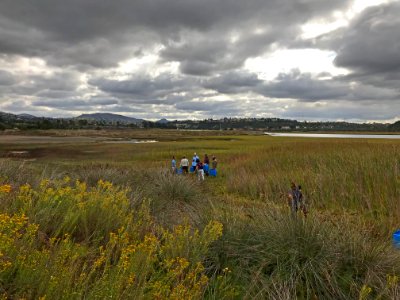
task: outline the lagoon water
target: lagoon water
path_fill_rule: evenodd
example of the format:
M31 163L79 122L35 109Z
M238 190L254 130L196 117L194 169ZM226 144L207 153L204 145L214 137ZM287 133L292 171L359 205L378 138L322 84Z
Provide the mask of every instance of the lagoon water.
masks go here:
M265 132L266 135L277 137L295 137L316 138L334 138L355 139L400 139L400 135L378 134L327 134L305 133L275 133Z

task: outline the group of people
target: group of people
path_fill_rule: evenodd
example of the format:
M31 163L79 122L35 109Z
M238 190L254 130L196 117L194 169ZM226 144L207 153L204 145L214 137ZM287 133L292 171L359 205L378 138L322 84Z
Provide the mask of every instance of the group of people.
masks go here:
M202 162L200 158L195 152L190 163L186 156L183 156L180 162L179 169L177 166L177 162L174 155L172 158L171 165L173 174L181 174L196 173L198 177L199 181L204 181L205 176L217 176L217 168L218 162L215 156L212 156L211 162L209 157L206 153ZM293 181L291 184L291 188L287 195L288 197L288 204L290 208L292 213L295 214L300 210L302 211L305 217L307 217L308 210L307 210L303 196L301 186L295 184Z
M217 166L218 162L215 156L212 156L211 161L209 157L206 153L202 162L201 158L195 152L190 163L186 156L182 157L179 168L177 167L177 163L174 155L172 158L171 165L173 174L181 174L196 173L200 181L204 181L205 176L211 176L215 177L217 174Z

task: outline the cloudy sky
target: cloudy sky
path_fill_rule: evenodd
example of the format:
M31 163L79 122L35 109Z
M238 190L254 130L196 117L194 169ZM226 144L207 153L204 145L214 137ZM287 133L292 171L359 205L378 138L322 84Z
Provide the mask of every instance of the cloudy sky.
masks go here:
M371 121L390 122L400 119L400 1L382 0L163 0L73 0L64 1L43 0L1 0L0 5L0 111L15 113L28 113L40 116L67 117L94 112L109 112L147 119L195 119L229 117L278 117L305 120L343 120L361 122Z

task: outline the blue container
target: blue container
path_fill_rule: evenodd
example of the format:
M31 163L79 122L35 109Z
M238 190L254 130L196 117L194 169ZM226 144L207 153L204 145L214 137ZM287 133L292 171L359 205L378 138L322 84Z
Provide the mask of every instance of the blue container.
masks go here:
M206 172L209 172L209 165L208 164L204 164L204 168L203 166L204 172L208 173Z
M177 169L177 174L182 174L183 172L182 168L178 168L180 169Z
M195 170L195 166L191 166L190 169L190 173L193 173Z
M209 171L209 175L215 177L217 176L217 170L216 169L212 169Z
M394 232L393 235L393 244L395 248L400 249L400 230L398 230Z

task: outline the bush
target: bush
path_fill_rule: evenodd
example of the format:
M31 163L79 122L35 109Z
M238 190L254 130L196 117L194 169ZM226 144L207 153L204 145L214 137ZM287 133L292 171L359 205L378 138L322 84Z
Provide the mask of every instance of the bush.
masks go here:
M53 299L74 298L155 298L200 299L208 282L202 262L212 242L221 237L222 225L217 222L211 222L201 231L192 229L189 225L181 225L169 230L154 224L147 208L143 206L140 210L132 211L124 190L115 187L109 182L100 181L96 187L88 188L81 182L70 183L69 178L62 181L43 181L38 190L25 185L18 191L10 193L5 187L2 196L14 197L14 201L8 212L0 213L0 295L5 298L45 298Z
M151 212L159 222L166 226L176 225L188 220L194 225L198 225L202 223L202 219L207 208L207 198L201 184L191 175L185 176L175 175L165 171L149 172L144 175L146 179L143 182L142 190L144 191L144 197L150 200Z

